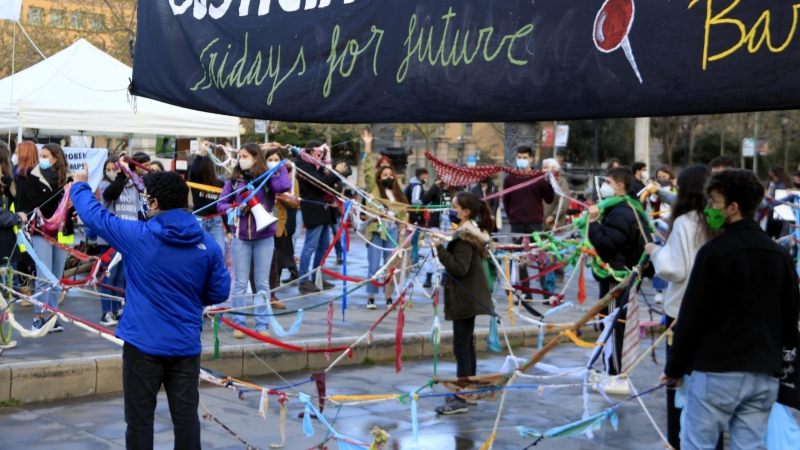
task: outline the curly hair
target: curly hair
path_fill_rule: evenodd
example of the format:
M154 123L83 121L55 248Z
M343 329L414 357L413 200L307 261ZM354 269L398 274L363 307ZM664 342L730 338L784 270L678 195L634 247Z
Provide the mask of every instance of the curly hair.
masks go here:
M738 204L742 217L746 219L753 219L758 208L764 196L765 190L764 186L752 171L741 169L729 169L714 173L706 187L706 192L709 196L712 191L716 191L724 197L726 206L734 202Z
M177 172L154 172L145 176L144 181L148 197L157 199L159 204L159 210L163 211L182 208L188 208L188 200L189 188L184 179Z

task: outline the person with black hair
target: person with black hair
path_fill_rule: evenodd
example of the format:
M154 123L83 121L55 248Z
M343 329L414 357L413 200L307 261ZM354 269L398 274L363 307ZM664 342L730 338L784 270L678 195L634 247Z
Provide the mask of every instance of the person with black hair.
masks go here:
M453 350L457 366L457 378L476 376L476 360L474 331L476 315L495 315L491 292L484 266L483 260L487 253L487 246L490 241L490 232L494 219L487 204L471 192L458 192L452 202L452 207L449 213L452 223L459 225L446 247L438 240L432 240L440 262L445 269L444 286L444 307L445 319L453 321ZM436 409L437 413L446 415L468 412L468 400L457 395L447 397L445 403Z
M39 163L26 178L23 187L24 193L30 204L31 209L38 207L44 218L50 218L54 215L64 195L63 189L71 179L64 152L58 144L44 144L40 152ZM63 276L67 255L66 251L49 243L42 235L34 234L32 238L32 244L42 266L37 265L37 273L41 274L48 269L59 281ZM36 291L42 293L38 299L43 303L53 308L58 307L60 287L51 285L48 281L36 280ZM73 244L74 225L70 208L66 215L62 231L54 231L42 230L43 233L63 244ZM36 305L36 314L31 329L35 331L42 328L49 319L45 319L43 306ZM59 322L56 315L56 322L51 331L64 331L63 327ZM48 310L51 317L55 314Z
M269 170L264 154L259 144L251 143L243 146L238 152L239 156L238 164L223 187L217 207L217 212L225 212L235 207L238 215L233 227L239 232L228 232L228 238L232 243L235 282L231 300L233 308L240 308L246 305L245 297L252 267L255 283L253 302L256 306L255 311L256 332L265 337L269 336L269 321L265 304L269 299L254 294L258 292L270 293L270 272L273 256L276 227L274 223L260 230L257 227L257 221L246 200L252 193L247 189L242 189L233 196L229 195L251 184L258 186L261 182L253 182ZM286 167L280 166L273 174L265 186L254 193L253 199L264 207L267 212L273 212L276 194L288 191L291 186ZM233 314L232 321L240 327L246 327L246 316ZM233 331L234 338L241 339L245 338L245 333L237 329Z
M320 265L323 257L330 243L330 227L334 220L329 193L313 183L298 176L301 198L308 201L301 202L300 209L303 223L306 228L305 240L300 256L299 275L302 280L298 287L300 292L305 294L319 292L314 282L316 278L316 270ZM332 187L339 181L339 177L322 165L305 161L302 156L298 156L293 163L298 172L315 179L317 183ZM322 142L313 140L306 143L305 150L311 156L320 161L324 158L325 151ZM334 170L340 174L346 172L347 166L346 162L341 162L335 166ZM322 279L322 286L326 289L334 288L333 284Z
M141 204L139 200L139 193L133 181L118 169L119 158L111 155L106 161L103 177L96 192L96 196L103 206L117 217L126 220L138 220L141 209ZM123 312L121 301L101 297L101 317L100 324L104 326L112 326L118 324ZM120 260L109 272L104 281L109 286L125 289L124 261ZM97 240L98 250L101 255L105 254L111 247L107 241L98 235ZM101 287L99 292L114 296L120 296L120 294L110 289ZM115 251L110 257L114 258L118 252Z
M769 190L767 195L771 198L775 198L776 192L778 190L784 190L789 189L792 185L791 180L785 171L783 167L775 165L770 168L768 175L770 180Z
M503 206L510 224L512 233L530 235L535 232L544 230L544 204L553 202L555 198L555 193L548 179L543 178L538 181L519 189L504 193L502 197ZM517 168L524 173L532 170L534 155L533 150L527 146L519 146L516 152L516 160ZM503 181L503 191L507 190L530 180L530 178L518 177L512 174L507 174ZM519 272L520 279L528 279L528 270L525 264L521 264ZM530 281L526 281L523 286L530 287ZM533 297L527 292L524 296L529 299ZM515 243L520 244L522 239L516 239Z
M717 233L711 229L703 213L708 201L704 188L710 172L706 165L693 165L682 170L677 179L678 195L673 205L667 241L663 246L653 243L646 244L645 250L650 256L656 275L668 283L664 300L664 312L667 327L671 326L678 314L698 250ZM674 406L675 390L667 390L667 434L670 445L676 449L680 449L680 420L681 410ZM670 346L668 342L667 347L668 358Z
M152 160L149 165L150 169L154 172L161 172L165 171L165 167L164 166L160 161L156 160Z
M150 168L151 163L151 157L147 153L143 152L135 152L131 157L131 159L143 166ZM141 177L143 177L149 173L148 171L140 167L134 165L132 168L135 173Z
M711 172L715 173L722 170L733 168L735 167L735 161L730 156L724 155L720 155L711 160L709 167L711 168Z
M403 193L408 200L410 205L423 206L427 204L423 202L423 196L425 192L425 184L427 183L428 175L428 170L423 167L418 167L415 171L415 176L411 178ZM424 213L415 213L413 212L409 214L409 222L413 224L420 224L424 219Z
M619 159L615 157L611 157L607 162L607 169L617 168L622 166L620 159Z
M225 229L222 216L217 216L210 219L205 218L217 214L216 207L207 207L219 199L219 193L194 187L191 189L193 211L197 217L202 218L200 224L204 231L210 234L221 248L225 249ZM215 164L208 155L208 147L205 141L199 150L199 154L193 160L188 172L187 177L190 182L221 189L225 185L220 179L216 172Z
M644 251L646 242L651 240L649 231L646 227L646 219L636 208L642 206L632 200L623 200L605 207L602 216L598 205L591 205L588 210L588 219L590 223L587 237L601 259L609 265L612 270L628 270L637 265ZM625 197L630 188L633 175L627 167L618 167L607 170L605 180L599 191L605 202L617 197ZM621 358L623 326L622 331L615 326L614 340L615 348L614 356L607 367L609 375L616 375L620 373L619 363ZM600 287L599 298L604 297L617 284L613 277L600 278L595 275ZM627 389L627 383L613 378L608 384L623 391ZM618 305L616 300L614 305L607 306L606 314L611 314Z
M189 188L179 174L172 172L153 173L144 178L148 207L147 222L127 220L116 217L98 202L88 184L88 168L84 163L84 172L76 174L69 191L75 207L86 225L92 228L129 261L124 270L128 281L125 313L116 330L116 337L124 341L122 353L122 378L127 429L125 435L126 447L132 449L153 449L154 417L159 389L164 386L169 404L176 448L201 449L198 413L202 317L203 308L227 300L230 288L230 277L224 265L222 250L208 234L204 233L194 216L187 211Z
M638 198L638 193L644 189L645 187L643 180L646 181L649 177L646 164L642 162L634 162L631 166L631 172L633 173L633 177L630 189L629 190L628 195L633 198Z
M797 390L787 382L795 380L786 363L793 369L796 358L800 301L795 263L784 249L768 237L754 219L756 211L764 196L764 187L755 174L747 170L727 169L714 174L705 189L709 199L705 212L711 230L724 228L724 232L710 241L698 251L673 331L673 341L661 380L669 386L680 386L685 375L691 374L684 411L682 442L684 448L713 448L724 428L729 428L730 447L738 449L762 448L771 409L781 390Z

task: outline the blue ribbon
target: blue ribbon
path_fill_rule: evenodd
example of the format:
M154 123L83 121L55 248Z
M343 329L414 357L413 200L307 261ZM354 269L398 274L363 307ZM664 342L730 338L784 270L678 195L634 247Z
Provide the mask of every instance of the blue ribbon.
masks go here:
M340 241L342 246L343 260L343 276L347 277L347 245L346 236L347 230L345 229L341 231ZM342 284L343 299L342 306L342 320L345 321L345 312L347 308L347 281L343 279ZM345 211L343 216L343 220L339 227L346 227L348 217L351 211L352 200L347 200L344 205Z
M490 318L490 332L487 344L487 350L494 352L498 352L502 351L502 346L499 339L498 333L498 329L497 320L494 318Z
M24 245L28 253L36 265L39 276L42 276L55 284L59 284L61 280L56 277L47 266L41 261L36 253L33 245L26 238L22 230L19 230L17 234L17 245Z
M231 196L235 196L240 192L246 189L254 183L261 181L263 179L257 190L252 190L251 194L241 203L245 204L263 187L276 170L278 170L288 160L282 160L278 165L251 181L251 183L241 188L235 190L229 194L216 200L201 208L192 212L195 216L202 211L216 204L222 200Z
M281 337L292 335L297 333L303 321L304 313L303 309L299 309L297 312L297 317L288 331L284 331L284 330L273 313L273 310L270 301L265 302L269 317L270 326L274 333ZM259 291L256 295L260 295L266 298L267 294L263 291Z

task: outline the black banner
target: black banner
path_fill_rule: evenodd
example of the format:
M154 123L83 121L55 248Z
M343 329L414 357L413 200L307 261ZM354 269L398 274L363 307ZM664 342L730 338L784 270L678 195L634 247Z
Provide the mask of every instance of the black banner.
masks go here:
M131 93L188 108L251 118L330 123L524 121L698 114L799 108L800 104L800 38L797 34L799 4L777 0L463 0L440 1L406 0L155 0L138 2L138 25Z

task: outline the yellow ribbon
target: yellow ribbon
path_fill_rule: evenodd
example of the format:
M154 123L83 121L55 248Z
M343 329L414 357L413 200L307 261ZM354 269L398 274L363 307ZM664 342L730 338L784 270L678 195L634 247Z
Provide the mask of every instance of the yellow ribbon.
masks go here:
M213 186L190 182L186 182L186 183L189 187L210 192L220 193L222 192L222 188L217 187Z
M567 337L580 347L585 348L591 349L598 345L603 345L602 343L594 344L588 343L580 339L573 331L568 329L560 332L559 335Z
M493 432L487 440L481 447L480 450L487 450L491 448L493 441L496 436L496 432Z

